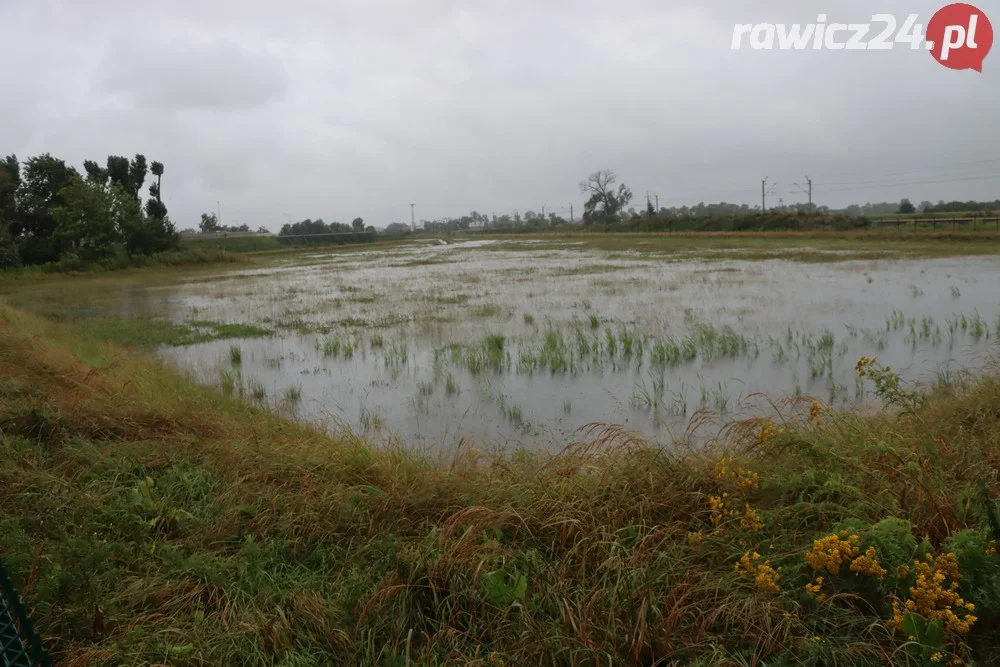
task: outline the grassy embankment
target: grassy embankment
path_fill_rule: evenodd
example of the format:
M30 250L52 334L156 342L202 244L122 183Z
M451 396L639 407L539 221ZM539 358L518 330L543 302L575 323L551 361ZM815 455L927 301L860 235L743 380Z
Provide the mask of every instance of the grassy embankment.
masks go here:
M38 625L61 664L476 664L651 664L671 661L740 664L929 664L956 660L992 663L1000 656L1000 567L989 517L1000 488L1000 379L987 375L912 396L876 365L862 369L894 406L872 416L786 406L784 419L736 424L723 442L699 451L663 450L613 428L594 432L598 442L551 457L521 453L496 461L467 449L448 467L401 452L375 452L359 441L336 440L184 380L143 355L109 344L110 330L57 324L11 307L0 307L0 550Z
M765 260L777 258L797 261L818 262L845 261L863 259L908 259L998 254L1000 250L1000 234L989 231L929 231L891 230L879 232L859 231L831 231L715 232L665 232L603 233L599 230L555 230L545 233L519 235L479 233L456 235L456 238L491 239L501 243L483 246L482 251L517 249L527 250L544 249L551 244L577 243L584 248L699 259Z

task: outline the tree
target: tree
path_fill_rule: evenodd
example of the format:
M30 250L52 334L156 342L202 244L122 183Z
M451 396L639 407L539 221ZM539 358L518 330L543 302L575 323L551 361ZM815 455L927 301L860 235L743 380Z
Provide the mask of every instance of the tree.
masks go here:
M72 253L85 261L94 261L114 254L122 239L119 224L125 216L139 216L137 205L133 208L123 206L123 201L135 205L134 200L117 184L108 185L76 176L60 193L62 203L51 210L57 225L52 237L58 240L61 254Z
M203 213L201 216L201 222L199 223L199 227L202 233L210 233L219 230L219 225L217 215L214 213L209 214Z
M157 161L152 161L150 171L157 179L156 184L156 196L158 200L160 197L161 180L164 172L164 165Z
M584 220L589 222L595 220L601 220L605 222L614 221L623 209L632 199L632 192L623 184L619 185L616 191L617 175L613 170L605 169L591 174L586 181L580 183L580 193L591 195L584 205Z
M142 216L138 201L119 188L120 194L129 196L116 201L116 210L121 211L116 219L128 256L145 255L177 249L180 238L172 222L163 217Z
M63 203L62 192L79 174L75 169L66 165L64 161L46 154L28 159L25 163L16 197L17 218L8 230L15 237L21 237L21 259L28 264L38 264L58 260L61 253L60 239L52 237L58 224L52 212Z
M358 232L363 232L365 227L363 219L360 217L356 217L352 222L352 227L353 231Z
M901 200L898 211L899 214L913 214L916 210L914 206L909 199L905 198Z
M112 184L117 184L128 190L130 181L129 171L130 167L128 158L123 156L116 156L112 155L107 158L106 169L109 179Z
M147 173L147 162L145 156L141 154L136 154L129 166L129 176L126 190L138 201L140 192Z
M17 244L10 231L17 217L17 207L16 194L21 182L20 171L20 164L16 156L12 154L0 161L0 269L20 265L20 256Z
M269 234L270 232L264 225L258 227L257 232L259 234Z
M100 167L96 162L89 160L84 160L84 168L87 175L87 180L96 183L103 184L107 182L109 178L109 169Z
M17 214L16 195L21 183L21 175L20 164L16 156L12 154L0 161L0 228L4 228L14 220Z
M148 217L156 219L165 220L167 216L167 207L162 203L161 194L161 181L164 170L163 164L155 161L151 165L151 172L157 178L156 182L151 184L149 188L150 199L146 201L145 209Z
M167 208L159 199L150 197L145 204L145 211L147 216L152 219L165 220L167 217ZM150 189L156 187L154 183ZM151 196L154 194L151 190Z

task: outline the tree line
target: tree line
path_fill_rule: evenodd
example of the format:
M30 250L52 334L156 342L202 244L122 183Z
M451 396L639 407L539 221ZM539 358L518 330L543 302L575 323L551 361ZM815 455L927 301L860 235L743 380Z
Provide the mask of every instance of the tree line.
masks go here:
M69 267L112 260L127 261L134 256L147 255L179 248L179 237L167 215L167 208L162 199L163 164L155 161L148 163L144 155L136 154L134 158L110 155L103 164L90 160L85 161L83 174L63 160L46 153L21 162L13 153L0 161L0 268L57 263ZM149 186L145 203L140 193L150 172L155 179Z
M374 226L366 226L362 218L357 216L350 225L338 222L327 223L320 219L314 220L308 219L298 222L283 225L277 237L280 242L287 245L327 245L334 244L339 245L355 243L370 243L376 240L377 232Z

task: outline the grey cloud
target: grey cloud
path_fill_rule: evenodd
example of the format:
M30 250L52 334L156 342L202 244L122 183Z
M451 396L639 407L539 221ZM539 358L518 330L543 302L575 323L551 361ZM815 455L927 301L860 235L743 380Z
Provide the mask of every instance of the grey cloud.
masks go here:
M358 214L376 225L409 218L409 202L416 202L418 216L431 218L468 212L581 208L577 183L592 170L611 166L635 192L656 191L667 205L724 199L757 203L760 179L770 175L787 202L802 199L790 185L807 173L814 177L818 202L838 205L865 200L996 198L1000 179L889 186L883 175L909 169L921 177L935 173L935 166L993 158L1000 145L992 126L1000 101L1000 55L989 56L983 74L945 70L923 52L733 52L729 47L734 23L811 21L821 10L847 21L866 20L874 11L860 0L693 3L640 0L605 1L365 0L219 1L179 0L154 6L106 0L0 3L0 58L18 65L0 72L0 152L24 156L49 150L74 162L139 151L166 164L164 194L172 216L183 228L221 200L225 219L275 228L288 217L350 220ZM940 6L930 0L887 0L878 11L929 16ZM979 169L979 175L1000 172L996 164Z
M231 41L212 41L183 36L170 39L143 40L132 38L114 40L110 45L101 68L101 91L130 98L138 108L171 111L190 109L209 111L237 111L256 108L280 98L288 87L288 77L281 62L272 55L254 51Z

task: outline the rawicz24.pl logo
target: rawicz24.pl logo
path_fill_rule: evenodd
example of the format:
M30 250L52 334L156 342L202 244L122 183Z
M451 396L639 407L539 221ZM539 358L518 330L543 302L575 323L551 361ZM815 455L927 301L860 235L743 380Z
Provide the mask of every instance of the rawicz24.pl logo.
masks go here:
M731 48L736 51L747 46L756 50L886 50L893 49L897 44L909 46L911 50L926 49L942 65L955 70L971 69L981 73L982 63L993 45L993 28L987 15L972 4L956 3L942 8L930 19L925 32L917 14L910 14L901 24L892 14L874 14L867 23L827 23L827 14L819 14L816 23L790 25L765 23L735 25Z

